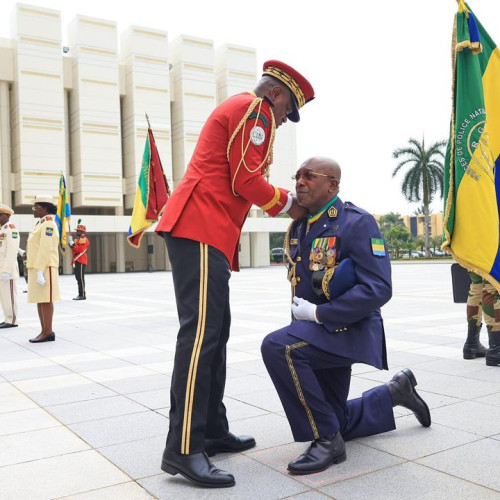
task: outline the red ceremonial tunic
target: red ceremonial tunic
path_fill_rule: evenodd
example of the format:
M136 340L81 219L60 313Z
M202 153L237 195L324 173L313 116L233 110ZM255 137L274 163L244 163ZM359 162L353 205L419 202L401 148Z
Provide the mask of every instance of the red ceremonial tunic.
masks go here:
M226 256L232 270L239 270L238 247L241 230L250 207L255 204L272 216L276 216L286 204L288 190L273 187L263 176L269 160L275 128L271 104L249 92L236 95L226 100L213 111L201 131L196 148L183 178L167 202L165 210L155 232L170 232L173 236L203 242L220 250Z
M87 266L88 262L87 250L89 246L89 240L84 234L83 236L77 237L74 241L74 245L72 248L73 258L72 265L74 262L78 262Z

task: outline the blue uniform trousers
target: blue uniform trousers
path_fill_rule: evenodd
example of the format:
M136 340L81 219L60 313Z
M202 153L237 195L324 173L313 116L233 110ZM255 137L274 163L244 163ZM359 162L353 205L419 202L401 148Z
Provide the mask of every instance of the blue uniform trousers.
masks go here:
M311 441L340 431L344 440L377 434L395 429L392 398L386 385L376 387L363 393L362 397L347 401L350 385L352 360L338 356L316 348L308 343L288 334L288 326L269 334L264 340L261 347L263 359L279 395L296 441Z

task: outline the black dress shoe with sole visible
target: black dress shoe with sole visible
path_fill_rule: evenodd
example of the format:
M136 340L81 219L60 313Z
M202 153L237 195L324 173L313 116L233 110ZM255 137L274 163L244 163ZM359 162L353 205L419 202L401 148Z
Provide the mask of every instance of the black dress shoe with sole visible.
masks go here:
M86 300L86 297L84 296L80 296L80 295L72 299L75 300Z
M235 480L233 475L227 472L217 468L215 466L204 452L187 455L179 454L165 448L162 459L161 468L164 472L173 475L180 474L187 479L199 486L209 488L217 488L230 487L235 485Z
M406 368L394 375L391 381L386 384L393 400L393 406L402 406L412 411L419 422L423 426L428 428L431 424L431 417L429 407L416 391L415 387L417 384L416 379L412 371Z
M17 324L7 323L5 322L0 324L0 329L9 328L18 327L18 325Z
M323 471L332 465L341 463L346 460L346 453L345 444L339 431L337 433L320 438L313 441L305 453L301 455L295 460L288 464L288 471L294 474L303 475L315 473Z
M241 452L252 448L257 445L254 438L250 436L237 436L229 432L225 437L217 438L205 439L205 451L209 457L218 453L225 452Z
M55 335L53 331L51 334L45 337L41 337L41 339L39 336L35 338L29 340L30 343L39 343L44 342L55 341Z

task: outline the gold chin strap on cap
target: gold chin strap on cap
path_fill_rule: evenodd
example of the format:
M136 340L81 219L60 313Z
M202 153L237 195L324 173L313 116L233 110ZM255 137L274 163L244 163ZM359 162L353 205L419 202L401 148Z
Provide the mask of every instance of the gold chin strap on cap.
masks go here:
M264 74L267 74L279 80L287 86L291 90L295 97L297 101L298 106L299 110L306 102L304 94L302 90L296 81L289 75L281 69L274 66L268 66L264 72Z

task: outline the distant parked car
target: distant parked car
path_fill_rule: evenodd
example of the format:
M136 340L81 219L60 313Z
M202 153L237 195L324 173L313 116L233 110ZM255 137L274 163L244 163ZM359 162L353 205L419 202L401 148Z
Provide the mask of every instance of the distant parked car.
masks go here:
M412 251L410 254L410 258L420 258L425 257L425 252L419 251Z
M448 255L450 255L445 252L441 250L437 249L439 250L431 250L431 254L436 257L443 257Z
M271 261L276 262L283 262L284 253L283 248L274 248L272 249L271 250Z

